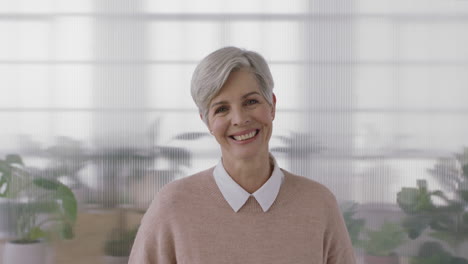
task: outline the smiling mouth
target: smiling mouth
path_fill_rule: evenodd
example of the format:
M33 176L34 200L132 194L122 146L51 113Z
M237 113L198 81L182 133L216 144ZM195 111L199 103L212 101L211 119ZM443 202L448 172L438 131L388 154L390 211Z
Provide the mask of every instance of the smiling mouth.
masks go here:
M250 132L250 133L238 136L229 136L233 139L237 141L244 141L252 138L256 136L259 132L259 130L257 129L254 131Z

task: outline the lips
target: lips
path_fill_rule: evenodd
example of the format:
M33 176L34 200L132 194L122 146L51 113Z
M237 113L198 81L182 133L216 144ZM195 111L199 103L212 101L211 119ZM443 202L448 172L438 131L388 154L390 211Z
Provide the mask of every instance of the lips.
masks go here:
M231 138L237 141L244 141L252 138L256 136L259 132L258 128L257 130L256 128L255 130L238 133L230 136Z

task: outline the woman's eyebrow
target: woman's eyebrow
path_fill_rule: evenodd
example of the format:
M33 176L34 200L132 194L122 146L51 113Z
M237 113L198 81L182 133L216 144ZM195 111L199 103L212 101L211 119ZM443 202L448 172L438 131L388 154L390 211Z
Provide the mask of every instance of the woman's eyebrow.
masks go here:
M229 103L226 101L218 101L220 102L213 103L210 107L210 109L218 105L221 105Z
M251 95L256 94L260 95L258 92L254 91L255 92L251 92L246 94L242 96L243 99Z
M218 101L220 102L216 102L212 104L211 103L210 109L218 105L228 104L227 103L229 102L227 101ZM244 99L249 96L255 94L260 95L260 93L255 91L251 92L250 92L242 96L241 98Z

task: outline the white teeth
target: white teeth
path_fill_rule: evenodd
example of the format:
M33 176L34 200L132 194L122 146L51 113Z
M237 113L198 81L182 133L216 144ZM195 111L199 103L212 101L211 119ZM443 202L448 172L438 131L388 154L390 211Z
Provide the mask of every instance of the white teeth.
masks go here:
M240 141L246 140L251 138L255 136L256 132L257 131L251 131L253 132L244 135L238 136L233 136L234 139Z

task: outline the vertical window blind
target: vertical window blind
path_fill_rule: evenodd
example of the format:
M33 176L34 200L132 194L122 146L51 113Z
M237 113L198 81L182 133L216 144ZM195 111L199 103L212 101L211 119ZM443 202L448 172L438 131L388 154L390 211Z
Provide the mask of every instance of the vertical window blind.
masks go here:
M70 154L87 160L78 170L61 175L58 179L72 187L79 199L80 222L95 218L96 211L123 216L116 226L130 226L138 221L153 196L165 183L215 165L221 156L218 146L200 119L189 92L191 75L198 61L211 52L223 46L237 46L259 52L267 59L273 74L277 99L277 114L270 146L281 167L323 183L335 193L345 213L354 208L354 219L363 219L365 223L356 238L366 240L366 230L378 230L386 220L397 224L404 233L409 216L397 199L403 190L416 190L424 182L430 191L442 190L452 201L464 187L463 168L466 164L468 97L468 0L375 1L365 0L323 2L310 0L198 1L179 0L169 1L127 1L22 0L0 2L0 154L20 153L27 165L44 170L68 160L59 155ZM390 250L403 259L417 258L423 244L435 239L453 256L468 258L453 242L453 233L446 232L446 239L438 239L428 228L420 237L403 241ZM82 248L88 239L80 228L74 242L91 263L97 263L107 235L103 233L94 252ZM72 253L59 243L57 257L72 263ZM360 242L354 244L360 262L365 264L366 247ZM14 230L1 225L3 238L13 236ZM433 204L443 206L445 200L433 196ZM104 215L95 223L106 223Z

